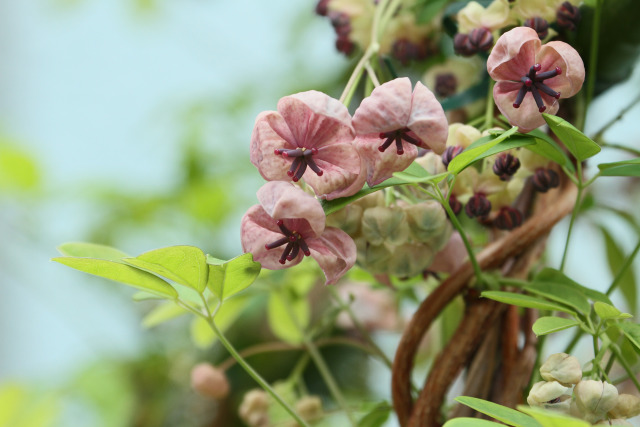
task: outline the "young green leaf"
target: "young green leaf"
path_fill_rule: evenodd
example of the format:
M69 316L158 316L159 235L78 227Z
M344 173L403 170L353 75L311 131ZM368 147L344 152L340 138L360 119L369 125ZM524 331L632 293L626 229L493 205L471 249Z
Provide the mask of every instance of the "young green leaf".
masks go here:
M146 271L160 275L175 282L194 289L200 293L204 291L207 283L208 271L205 254L199 248L191 246L172 246L149 251L144 253L135 258L126 258L122 260L128 264Z
M57 247L57 250L64 256L89 258L102 259L116 261L118 261L125 257L130 256L125 253L115 248L108 246L98 244L82 242L68 242Z
M460 417L458 418L454 418L446 422L443 427L489 427L502 426L503 424L476 418L464 417Z
M513 127L505 132L493 139L478 145L472 145L453 159L448 166L448 171L456 175L474 162L484 157L484 154L517 132L517 127ZM509 143L501 146L504 150L500 149L496 152L502 151L513 148Z
M599 227L605 242L606 253L609 269L614 278L620 272L626 260L626 255L605 227ZM631 313L635 315L637 312L637 284L635 278L633 263L618 283L618 288L622 293Z
M360 420L358 423L358 427L380 427L386 422L390 415L391 410L391 406L386 402L381 402L369 410L367 412Z
M122 263L107 260L87 258L63 257L52 258L52 260L84 272L128 285L163 297L172 299L178 296L177 292L173 287L163 280L154 275Z
M620 319L624 319L633 317L632 315L627 313L623 313L615 307L611 305L597 301L594 305L594 308L598 316L603 320Z
M542 282L537 281L525 287L526 291L560 303L565 304L573 308L586 315L590 313L591 309L591 306L587 298L576 288L558 283Z
M579 325L580 322L576 320L563 318L552 316L545 316L537 319L532 327L533 332L538 336L546 335L550 333L557 332L575 326Z
M173 302L167 302L157 306L148 313L142 320L142 325L146 328L151 328L189 312Z
M565 152L553 139L543 132L538 129L535 129L527 134L527 136L535 138L536 144L526 146L525 148L558 164L567 168L571 172L575 172L575 167ZM521 134L517 134L513 137L517 137Z
M518 405L517 409L531 416L540 422L545 427L590 427L591 424L583 420L565 415L557 411L549 410L523 405Z
M600 176L627 176L640 177L640 158L635 158L628 160L620 161L616 162L599 164L598 167L600 170Z
M535 276L533 282L544 282L564 284L578 290L593 301L600 301L608 304L613 305L610 299L603 293L581 285L571 279L558 270L550 268L544 268L539 274Z
M247 253L237 257L220 265L209 265L209 276L207 286L222 302L245 289L253 283L261 271L261 264L253 261L253 257L251 253Z
M601 151L600 146L564 119L554 115L543 113L543 117L551 129L578 161L583 161L593 156Z
M492 402L477 398L465 396L458 396L455 400L477 411L489 416L506 424L517 427L542 427L534 418L515 410Z
M575 311L565 306L539 298L531 296L509 292L497 291L487 291L482 292L481 296L501 302L527 308L536 308L542 310L546 310L559 311L575 315Z
M268 318L271 329L277 337L286 342L293 344L298 344L302 342L304 338L304 330L308 326L310 319L310 308L307 298L297 298L293 297L288 293L280 291L274 291L269 295L268 308Z
M640 325L633 323L620 323L616 326L634 346L637 352L640 353Z

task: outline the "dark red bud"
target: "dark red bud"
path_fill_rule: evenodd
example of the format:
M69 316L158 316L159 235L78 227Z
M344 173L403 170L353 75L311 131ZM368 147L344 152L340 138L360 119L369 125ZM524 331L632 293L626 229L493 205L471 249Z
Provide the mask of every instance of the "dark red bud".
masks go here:
M345 53L343 54L348 55L352 53L355 47L354 43L347 37L338 37L336 40L336 49L340 52Z
M578 7L573 5L570 2L566 1L558 8L556 15L557 23L559 27L574 31L581 19L581 15Z
M469 35L469 42L473 47L479 51L486 51L490 49L493 45L493 36L490 30L483 27L472 30Z
M469 43L469 35L465 34L457 33L454 38L454 50L457 55L465 56L465 57L474 55L478 51Z
M441 157L443 163L445 167L448 167L449 163L459 154L464 150L462 146L456 145L458 146L448 146L445 150Z
M457 87L457 80L456 76L452 73L444 73L436 75L436 78L434 91L437 96L441 98L445 98L450 96L456 93Z
M512 155L508 153L501 153L496 159L493 166L493 172L500 177L501 181L508 181L517 171L520 167L520 163L519 159Z
M326 16L328 12L328 6L329 0L319 0L316 6L315 10L316 14L320 15L321 16Z
M540 17L536 17L534 18L530 18L525 21L523 26L532 28L536 31L540 39L544 39L548 34L549 27L549 23L544 19ZM540 70L535 70L538 71Z
M470 198L465 207L465 211L467 215L471 218L476 217L485 217L490 213L491 209L491 202L487 199L485 195L481 193L477 193L472 197Z
M510 207L502 207L499 212L497 217L494 219L493 224L496 228L503 230L511 230L518 227L522 224L523 218L522 213L517 209Z
M422 44L423 45L417 44L407 39L399 39L393 43L391 52L392 56L399 60L402 65L408 65L410 61L419 60L424 59L427 55L426 43Z
M559 177L557 173L550 169L538 168L532 178L532 182L535 189L536 190L543 193L548 191L549 189L559 187Z
M458 201L455 195L451 194L449 197L449 204L454 214L457 215L461 212L462 208L462 202Z

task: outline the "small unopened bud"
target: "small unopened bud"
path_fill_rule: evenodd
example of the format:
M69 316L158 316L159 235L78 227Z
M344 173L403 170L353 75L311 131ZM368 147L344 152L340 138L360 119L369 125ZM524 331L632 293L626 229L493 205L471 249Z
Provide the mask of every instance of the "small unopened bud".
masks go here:
M457 199L455 195L451 194L449 197L449 204L454 214L457 215L461 212L462 208L462 203Z
M539 192L545 193L550 189L555 188L559 186L559 179L558 174L554 171L550 169L542 168L538 168L534 174L532 178L532 182L535 189Z
M471 218L476 217L485 217L490 213L491 209L491 202L487 198L485 194L481 193L477 193L469 199L465 207L465 211L467 215Z
M445 211L439 203L435 201L426 201L416 204L407 206L403 209L407 215L407 219L411 232L411 236L417 241L428 245L436 251L440 250L445 245L451 234L451 227L447 220L447 216Z
M541 381L534 384L527 398L527 403L531 406L536 406L551 409L557 409L568 410L570 403L570 396L565 393L569 390L564 386L556 381Z
M339 12L330 12L328 16L330 17L331 23L334 28L335 33L340 37L344 37L348 36L351 31L351 21L349 16L343 13Z
M628 394L619 394L616 402L616 406L609 411L608 415L612 418L618 418L625 419L634 417L640 414L640 397L634 395Z
M533 17L535 18L530 18L525 21L523 26L528 27L533 29L537 32L539 39L543 39L548 36L549 24L544 18L538 17Z
M391 52L392 56L399 60L402 65L408 65L410 61L424 59L426 56L426 48L415 43L410 40L406 39L399 39L393 43Z
M581 381L575 386L574 391L575 403L582 418L591 423L601 420L606 414L609 411L615 407L617 402L618 394L616 387L606 382L590 380Z
M581 15L578 7L573 5L570 2L566 1L558 8L556 16L558 27L565 28L571 31L575 30L581 18Z
M503 230L511 230L518 227L522 224L523 218L522 213L518 209L506 206L508 207L502 207L499 212L493 223L496 228Z
M466 57L474 55L478 51L469 43L469 34L465 34L457 33L454 38L454 50L457 55L465 56Z
M322 400L317 396L305 396L300 399L295 405L296 412L306 421L312 421L321 418L323 413Z
M348 55L352 53L355 47L355 44L347 37L339 36L336 40L336 49L340 52L346 55Z
M520 160L511 154L507 153L501 153L495 160L493 167L493 172L503 181L507 181L517 172L520 167Z
M543 379L550 381L556 381L569 388L572 384L576 384L581 381L582 375L581 366L579 361L576 357L563 353L555 353L557 354L552 354L540 368L540 373Z
M478 51L486 51L490 49L493 45L493 36L490 30L486 28L482 27L481 28L477 28L471 31L469 35L469 43Z
M446 168L447 166L448 168L449 163L458 155L464 150L462 146L457 145L455 146L448 146L445 150L442 155L442 161Z
M362 232L367 241L374 245L380 245L386 242L396 245L402 244L409 238L409 228L406 218L406 213L400 208L374 207L365 210L362 217Z
M245 394L242 402L239 408L239 417L251 427L267 427L269 424L269 417L268 413L269 405L269 397L265 391L258 389L254 389Z
M454 74L449 72L450 73L442 73L437 75L435 81L434 93L441 98L445 98L450 96L456 93L457 87L457 79Z
M230 388L228 381L224 372L207 363L202 363L195 366L191 372L191 385L194 390L201 395L217 399L222 399L228 395Z
M341 229L351 236L355 235L359 232L363 210L361 206L354 204L349 204L338 211L327 216L326 223L327 226L335 227Z
M321 16L326 16L328 12L328 4L330 0L319 0L316 6L315 10L316 14L320 15Z

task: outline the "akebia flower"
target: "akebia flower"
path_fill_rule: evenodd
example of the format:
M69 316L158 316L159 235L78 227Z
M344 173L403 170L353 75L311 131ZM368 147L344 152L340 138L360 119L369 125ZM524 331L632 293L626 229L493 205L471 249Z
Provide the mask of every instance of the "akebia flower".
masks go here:
M333 284L355 264L356 256L356 246L352 239L343 230L325 226L326 217L319 201L291 183L280 181L267 182L257 193L260 204L251 207L241 221L241 239L244 252L252 252L254 259L261 263L265 269L282 269L298 264L304 256L310 256L318 262L326 277L326 284Z
M493 91L494 99L499 109L509 120L512 125L518 126L521 132L528 132L546 123L540 113L555 114L559 109L558 99L571 97L581 89L585 76L584 64L576 50L566 43L557 41L550 42L542 46L535 30L527 27L517 27L503 34L498 40L487 61L487 69L492 78L497 81Z
M353 116L353 125L357 134L356 145L367 170L367 182L371 187L391 177L394 172L404 170L417 156L418 148L430 149L439 154L444 151L448 133L448 124L442 107L430 90L419 81L412 92L411 81L407 77L395 79L376 88L369 97L365 98Z
M360 160L357 152L352 143L355 136L349 112L343 104L323 93L316 91L307 91L282 98L278 103L277 111L269 111L259 114L255 123L251 140L250 157L251 161L258 169L263 178L269 181L297 181L303 178L319 197L329 199L351 195L361 189L350 186L357 180L360 170Z

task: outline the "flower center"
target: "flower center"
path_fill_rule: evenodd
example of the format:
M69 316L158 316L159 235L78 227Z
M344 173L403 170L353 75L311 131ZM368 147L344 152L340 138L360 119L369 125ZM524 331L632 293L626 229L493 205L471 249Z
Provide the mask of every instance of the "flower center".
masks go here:
M276 223L280 229L284 236L284 237L270 243L265 244L265 249L270 250L287 244L279 260L279 263L284 265L286 261L291 261L298 256L300 249L302 249L303 254L306 256L310 256L310 251L302 235L296 230L290 231L284 224L283 220L278 220Z
M273 154L280 155L285 158L293 158L291 166L287 174L295 182L299 181L307 169L307 166L319 176L323 176L323 171L318 166L312 158L312 156L318 154L318 148L313 148L309 149L305 148L298 148L296 149L275 149Z
M544 80L554 77L561 74L561 70L558 66L553 70L541 72L541 64L535 64L530 68L529 73L521 78L522 85L513 104L513 108L519 108L527 92L531 92L540 112L544 112L546 109L540 91L556 99L560 99L560 92L556 92L544 83Z
M396 131L384 132L379 134L380 139L386 139L384 143L378 147L379 152L384 152L395 140L396 150L398 155L402 155L404 151L402 144L403 140L418 147L421 145L421 141L415 138L408 135L409 130L411 129L405 128L404 129L394 130Z

